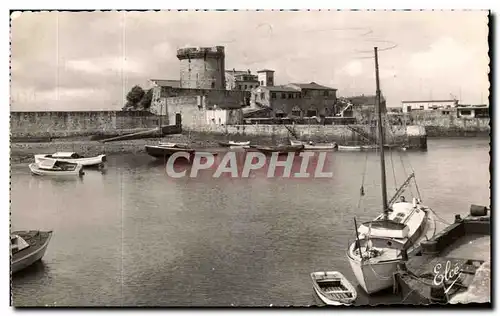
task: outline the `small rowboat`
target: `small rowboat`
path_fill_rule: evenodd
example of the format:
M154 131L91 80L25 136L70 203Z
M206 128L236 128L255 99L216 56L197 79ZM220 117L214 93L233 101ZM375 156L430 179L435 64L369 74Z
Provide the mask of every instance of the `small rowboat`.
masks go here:
M278 155L287 154L291 152L298 152L303 151L304 147L303 145L281 145L277 146L250 146L250 148L253 148L263 153L267 154L278 153Z
M49 159L56 159L60 161L80 164L85 167L98 165L102 166L106 161L106 155L102 154L94 157L85 157L78 154L74 152L57 152L53 154L41 154L35 155L35 163L39 163L43 160L48 158Z
M52 231L16 231L11 233L10 239L11 263L11 270L13 274L24 269L41 260L45 253L52 235Z
M248 146L250 145L250 141L242 142L229 141L227 142L219 142L219 145L223 147L241 147Z
M336 148L337 147L336 143L330 143L322 144L311 142L305 142L294 140L290 140L291 145L296 146L304 145L304 150L332 150Z
M350 305L357 299L357 292L350 282L339 272L335 271L329 271L327 272L314 272L310 274L313 282L313 287L316 294L326 305Z
M45 159L37 163L33 163L29 165L30 170L34 175L45 176L84 176L83 166L80 164L63 161L56 159Z
M372 151L376 150L380 148L378 145L362 145L346 146L342 146L338 145L338 151ZM383 146L385 147L383 148L390 149L398 149L407 150L401 148L406 148L398 145L391 145L387 144Z

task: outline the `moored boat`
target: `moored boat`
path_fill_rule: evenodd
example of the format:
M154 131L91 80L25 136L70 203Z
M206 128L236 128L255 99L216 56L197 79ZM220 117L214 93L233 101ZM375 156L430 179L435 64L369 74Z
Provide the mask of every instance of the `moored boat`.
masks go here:
M398 265L398 271L395 276L396 287L401 296L406 299L405 303L418 304L441 303L459 303L463 304L472 303L491 303L491 297L491 269L490 265L491 259L491 209L485 206L477 205L471 205L469 215L463 218L457 214L454 223L450 224L431 239L422 242L417 251L418 255L409 256L408 260Z
M17 231L10 233L11 270L13 274L24 269L30 266L34 263L42 259L46 251L52 235L52 231Z
M189 154L190 156L195 153L195 150L190 148L185 148L174 146L150 145L146 145L145 148L146 152L151 156L155 158L160 158L162 159L167 158L176 153L180 152L184 152Z
M380 146L376 145L338 145L338 151L374 151L380 148ZM398 145L392 145L386 144L385 146L384 144L384 149L390 149L394 150L395 149L406 150L406 147Z
M340 272L334 271L328 271L326 272L315 272L311 273L311 277L313 284L314 291L320 300L327 305L332 305L336 306L343 305L350 305L357 299L357 293L354 287Z
M245 147L250 145L250 141L241 142L229 141L227 142L218 142L220 146L225 147Z
M371 221L364 223L358 227L355 219L356 240L347 248L347 257L353 272L358 282L367 294L372 294L393 286L394 272L397 272L398 263L406 258L425 238L429 239L433 237L436 229L432 210L426 206L422 205L418 188L417 192L418 196L411 199L412 203L407 202L403 194L413 179L416 185L414 172L409 176L396 191L393 197L388 201L385 167L384 124L380 102L380 97L377 50L375 47L376 82L377 86L376 94L378 142L381 176L381 192L382 197L381 214ZM364 189L362 185L360 192L361 197L364 196Z
M256 146L250 146L250 149L255 149L263 153L267 154L278 153L278 155L291 153L303 151L304 147L303 145L288 145L268 146L260 146L254 145Z
M38 163L33 163L29 165L30 170L34 175L45 176L84 176L83 166L80 164L63 161L56 159L51 159L47 158L42 160Z
M187 149L190 148L188 144L181 143L163 142L159 142L158 146L170 148L183 148Z
M102 166L107 160L106 155L103 154L92 157L86 157L74 152L57 152L53 154L40 154L34 155L35 159L35 163L39 163L45 159L56 159L60 161L80 164L85 167L92 166L98 166L98 165Z
M313 141L308 142L304 142L295 140L290 140L291 145L294 146L298 146L302 145L304 146L304 150L333 150L337 148L337 144L335 143L324 143L326 144L311 142Z

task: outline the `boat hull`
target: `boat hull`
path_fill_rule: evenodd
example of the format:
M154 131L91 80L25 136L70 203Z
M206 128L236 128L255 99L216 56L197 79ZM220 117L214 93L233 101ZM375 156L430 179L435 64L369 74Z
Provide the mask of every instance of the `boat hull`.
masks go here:
M398 268L398 263L402 261L402 256L395 256L389 260L379 261L372 259L361 262L358 257L354 257L352 254L357 243L352 243L347 251L347 256L352 270L358 282L365 292L370 295L391 287L394 283L394 273L396 273ZM433 238L436 231L435 219L431 211L425 211L425 215L421 224L411 237L412 246L407 249L407 253L410 255L415 251L423 240Z
M39 176L60 177L72 177L85 175L82 169L83 167L82 165L78 164L74 170L64 171L55 171L44 169L39 168L37 163L33 163L29 165L30 171L35 175Z
M107 160L106 155L101 155L93 157L79 158L71 159L73 158L53 158L49 155L43 154L39 154L41 155L35 155L35 163L38 163L37 164L41 162L45 159L56 159L59 161L71 163L76 163L86 167L96 166L104 164Z
M278 155L282 155L290 153L300 152L304 150L304 146L302 145L298 145L300 146L279 146L271 147L273 146L268 147L264 146L250 146L250 147L259 151L266 154L270 154L277 153Z
M227 142L219 142L219 145L223 147L241 147L248 146L250 145L250 141L244 142L236 142L231 141Z
M146 145L145 148L146 152L151 156L158 159L163 159L168 158L174 154L180 152L188 153L190 157L196 152L192 149L184 148L171 147L159 146L153 146Z
M295 141L291 140L290 142L292 146L304 146L304 151L326 150L333 150L337 148L337 145L334 143L328 144L310 144L303 142L299 141Z
M393 275L397 270L397 264L401 258L395 259L396 260L380 263L362 262L353 258L349 257L349 262L352 270L359 284L367 294L371 295L386 289L393 285Z
M39 232L39 234L31 238L27 238L30 234L37 233L34 231L30 232L13 232L19 235L29 243L30 243L30 247L19 252L11 256L11 270L13 274L22 270L30 266L36 262L42 259L46 251L52 235L52 231L44 232Z

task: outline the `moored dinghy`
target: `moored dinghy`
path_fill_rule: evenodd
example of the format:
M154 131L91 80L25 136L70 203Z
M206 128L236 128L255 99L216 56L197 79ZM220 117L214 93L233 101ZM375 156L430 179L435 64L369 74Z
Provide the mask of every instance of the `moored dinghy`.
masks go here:
M178 144L172 144L167 146L161 145L156 146L154 145L146 145L145 148L146 152L151 156L155 158L160 158L162 159L167 158L174 154L178 152L183 152L188 153L191 157L195 152L195 150L187 147L176 145Z
M311 142L313 141L305 142L294 140L290 140L291 145L294 146L298 146L302 145L304 146L304 150L333 150L337 148L337 144L335 143L324 143L326 144Z
M304 150L304 146L302 145L279 145L277 146L250 146L250 149L255 149L263 153L267 154L278 153L278 155L296 152L300 152Z
M357 293L354 287L340 272L334 271L329 271L327 272L315 272L311 273L311 277L313 284L314 291L321 301L327 305L332 305L336 306L341 305L350 305L357 299Z
M43 258L52 235L52 231L16 231L11 233L10 239L11 269L12 273L15 273L24 269Z
M227 142L219 142L219 145L225 147L245 147L250 145L250 141L238 142L233 141L229 141Z
M85 167L94 166L103 166L107 159L105 154L103 154L92 157L86 157L74 152L57 152L53 154L39 154L35 155L35 163L39 163L43 160L47 159L56 159L60 161L80 164Z
M67 162L56 159L50 159L46 158L48 159L44 159L38 163L33 163L29 165L30 170L34 175L45 176L80 176L84 175L83 166L80 164Z

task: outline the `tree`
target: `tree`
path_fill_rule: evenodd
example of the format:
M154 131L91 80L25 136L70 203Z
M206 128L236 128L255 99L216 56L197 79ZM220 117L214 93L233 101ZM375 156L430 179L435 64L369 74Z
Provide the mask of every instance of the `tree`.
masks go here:
M138 104L138 108L144 109L148 109L150 108L153 96L153 89L148 89L144 94L142 98L139 102Z
M129 91L126 97L127 102L124 108L125 109L136 109L139 103L144 96L145 92L140 86L136 85Z

